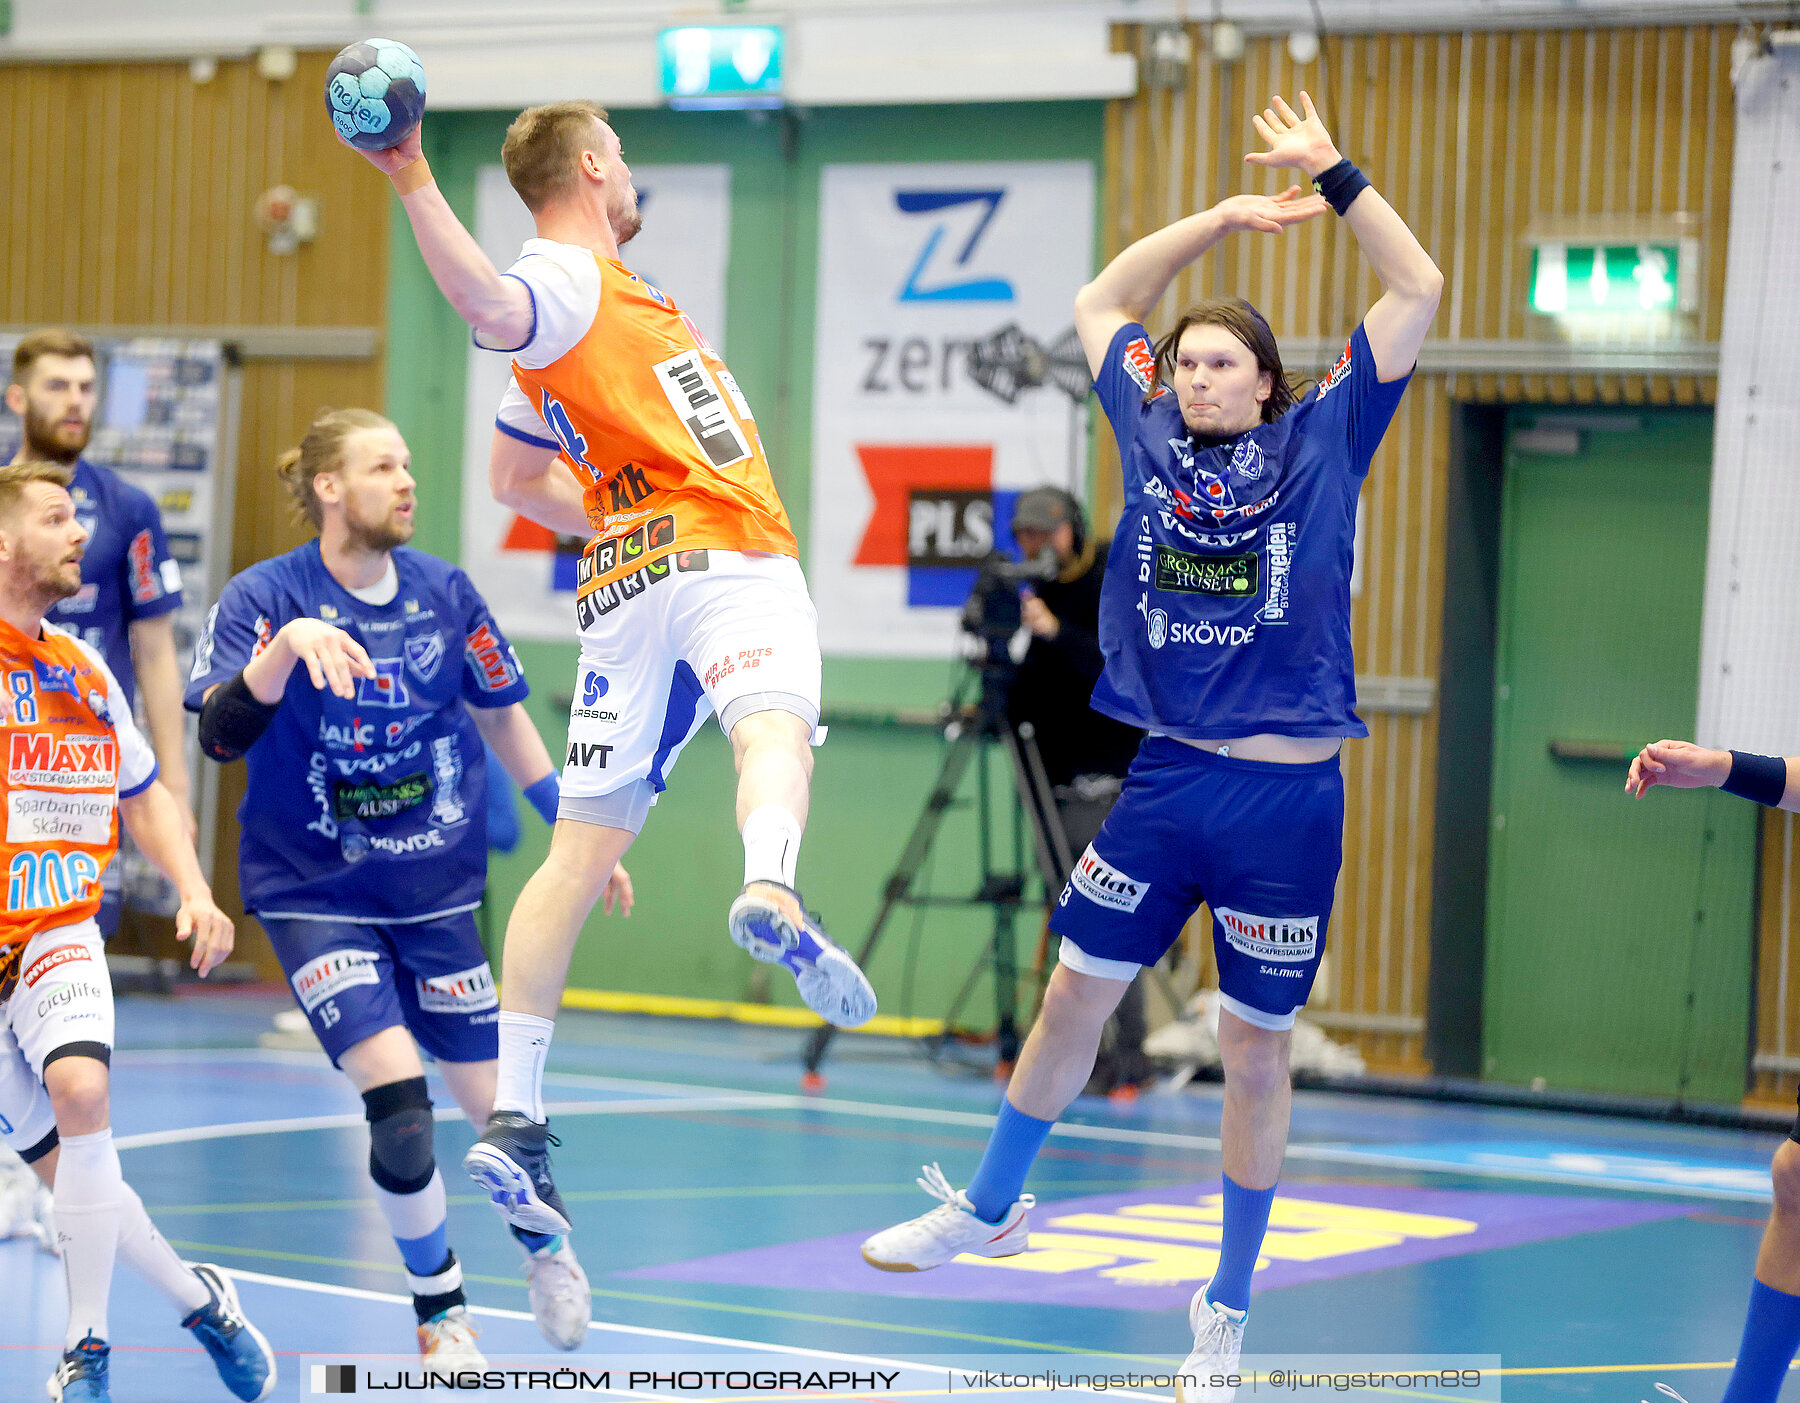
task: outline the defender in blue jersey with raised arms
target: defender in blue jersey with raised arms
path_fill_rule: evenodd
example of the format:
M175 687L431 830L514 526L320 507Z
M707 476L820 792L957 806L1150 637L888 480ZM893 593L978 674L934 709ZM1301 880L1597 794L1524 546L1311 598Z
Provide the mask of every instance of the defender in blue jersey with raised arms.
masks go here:
M480 1366L456 1257L446 1242L446 1193L432 1153L433 1119L419 1048L432 1055L458 1104L477 1127L486 1125L496 1090L498 996L474 920L486 880L485 740L547 822L555 818L559 781L543 743L521 705L528 689L515 655L470 580L456 567L410 548L415 497L406 444L391 422L365 409L323 413L278 466L298 508L319 532L318 539L243 572L225 586L199 646L185 704L200 713L200 745L215 760L247 759L248 793L239 811L242 901L264 926L296 996L326 1050L363 1096L371 1133L370 1177L407 1269L426 1367L447 1372ZM567 1350L585 1340L592 1300L584 1274L563 1237L512 1230L524 1249L534 1315L547 1340ZM631 887L621 868L606 896L629 908Z
M1211 908L1221 988L1220 1046L1225 1070L1220 1263L1189 1309L1196 1339L1177 1396L1224 1403L1241 1344L1251 1282L1288 1136L1290 1030L1317 973L1341 857L1344 794L1337 754L1344 738L1368 735L1355 710L1349 588L1357 495L1435 313L1443 278L1402 220L1338 151L1305 93L1302 117L1279 98L1253 122L1270 149L1245 158L1268 167L1298 167L1315 179L1318 193L1233 197L1131 245L1076 297L1076 325L1123 458L1124 513L1112 547L1100 612L1105 671L1092 699L1095 709L1150 732L1099 835L1082 856L1051 920L1062 946L1039 1019L1024 1047L983 1160L966 1192L954 1190L934 1164L921 1182L944 1205L866 1241L864 1259L885 1270L925 1270L965 1251L998 1258L1028 1249L1026 1174L1051 1125L1088 1079L1104 1024L1138 969L1161 958L1202 900ZM1264 317L1239 298L1200 303L1153 347L1142 322L1178 272L1232 232L1278 232L1331 210L1344 217L1385 290L1328 374L1302 398L1292 392Z

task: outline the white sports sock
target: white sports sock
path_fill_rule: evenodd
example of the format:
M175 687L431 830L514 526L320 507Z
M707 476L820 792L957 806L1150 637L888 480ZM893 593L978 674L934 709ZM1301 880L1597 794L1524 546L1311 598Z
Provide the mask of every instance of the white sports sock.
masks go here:
M777 882L792 889L795 885L802 830L800 822L788 811L776 805L762 805L751 811L743 823L742 833L745 855L745 884L760 881Z
M541 1080L554 1025L554 1021L529 1014L503 1011L498 1016L499 1051L495 1111L521 1112L540 1124L547 1120L542 1101Z
M391 1235L397 1239L412 1240L424 1237L447 1221L447 1195L441 1173L434 1168L432 1178L422 1189L410 1194L399 1194L386 1190L378 1184L372 1186Z
M64 1346L71 1349L90 1333L100 1341L110 1338L107 1314L112 1273L120 1234L124 1186L118 1157L110 1128L92 1134L61 1138L54 1190L56 1229L68 1284L69 1314Z
M175 1303L184 1317L211 1301L211 1292L190 1266L181 1260L150 1220L140 1198L128 1184L121 1181L121 1205L118 1253L131 1268Z

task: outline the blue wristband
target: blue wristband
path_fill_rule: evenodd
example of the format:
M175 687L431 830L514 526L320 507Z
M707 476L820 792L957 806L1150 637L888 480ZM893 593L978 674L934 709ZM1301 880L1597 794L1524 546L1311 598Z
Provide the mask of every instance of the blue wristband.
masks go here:
M524 796L547 824L555 825L559 803L559 785L557 773L553 771L522 791Z
M1326 199L1336 214L1342 217L1360 193L1372 183L1348 158L1343 158L1335 165L1320 174L1314 181L1314 189Z
M1778 807L1783 799L1787 784L1787 766L1784 758L1734 751L1730 752L1732 763L1728 776L1720 787L1726 792L1771 807Z

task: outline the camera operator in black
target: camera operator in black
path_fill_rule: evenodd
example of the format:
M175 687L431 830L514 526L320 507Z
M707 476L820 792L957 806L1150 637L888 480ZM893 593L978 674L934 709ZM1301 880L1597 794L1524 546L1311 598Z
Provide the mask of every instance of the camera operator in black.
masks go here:
M1088 701L1104 666L1098 635L1100 600L1109 542L1090 539L1081 505L1068 493L1046 485L1020 495L1010 525L1021 554L1028 562L1053 549L1056 575L1027 584L1021 615L1031 641L1008 694L1008 719L1015 728L1030 722L1073 858L1081 857L1119 795L1121 784L1144 733L1093 710ZM1140 976L1117 1009L1110 1048L1103 1049L1094 1075L1098 1090L1135 1086L1149 1078L1150 1068L1142 1050L1146 1029Z

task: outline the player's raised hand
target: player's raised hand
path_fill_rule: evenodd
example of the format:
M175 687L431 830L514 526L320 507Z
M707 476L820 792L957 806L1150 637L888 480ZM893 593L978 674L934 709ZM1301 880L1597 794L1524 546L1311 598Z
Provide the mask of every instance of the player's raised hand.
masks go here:
M1275 196L1250 194L1230 197L1215 205L1212 212L1219 217L1227 230L1280 233L1287 226L1304 222L1324 214L1330 207L1321 195L1303 193L1300 186L1292 186Z
M235 934L232 922L216 905L209 891L203 889L184 898L175 918L176 938L184 941L193 938L190 965L203 979L230 955L234 947Z
M622 864L617 864L604 890L603 908L606 914L612 915L617 902L620 916L629 916L635 900L633 884L628 872Z
M1732 763L1730 752L1701 747L1688 742L1664 739L1646 745L1630 763L1625 789L1639 799L1652 787L1659 784L1682 789L1719 786L1729 777Z
M411 129L395 146L381 150L366 150L353 145L338 134L337 138L342 145L362 156L385 175L392 176L401 169L422 158L422 120Z
M1300 97L1304 115L1297 114L1280 95L1273 96L1271 106L1252 119L1256 132L1270 146L1268 151L1247 153L1244 161L1274 168L1295 167L1314 177L1336 165L1342 158L1308 94L1302 90Z
M377 671L363 647L344 630L316 619L300 618L285 624L276 639L289 650L296 660L304 664L316 689L330 689L336 696L351 700L356 694L356 679L360 677L375 678Z

